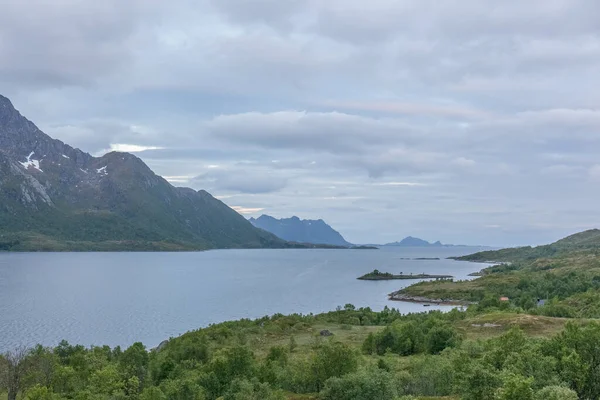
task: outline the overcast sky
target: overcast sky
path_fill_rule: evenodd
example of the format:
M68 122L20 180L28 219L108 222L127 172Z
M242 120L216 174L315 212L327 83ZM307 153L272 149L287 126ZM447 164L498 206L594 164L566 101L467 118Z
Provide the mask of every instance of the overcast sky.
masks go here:
M495 245L539 244L600 225L600 3L596 0L413 0L3 0L0 15L0 93L10 97L17 108L47 133L94 155L113 150L132 151L175 185L205 189L248 217L264 213L277 217L323 218L353 243L389 242L411 235L444 242Z

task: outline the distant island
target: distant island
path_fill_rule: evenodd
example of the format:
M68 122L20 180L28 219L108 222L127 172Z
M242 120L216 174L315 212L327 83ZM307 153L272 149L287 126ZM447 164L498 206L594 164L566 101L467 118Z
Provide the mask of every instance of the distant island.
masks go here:
M291 242L349 247L354 248L354 245L345 240L344 237L321 219L317 220L303 220L296 216L288 218L277 219L268 215L263 215L258 218L250 218L249 221L256 227L273 234L281 239ZM358 246L363 249L366 246Z
M375 246L363 245L360 245L356 246L351 246L350 249L357 250L379 250L379 247Z
M457 247L457 245L448 244L444 244L438 241L431 243L425 240L415 237L409 236L397 242L388 243L382 246L399 247Z
M450 275L441 275L419 274L410 274L406 275L402 273L397 275L386 272L382 272L375 270L356 279L361 280L407 280L430 279L451 279L454 277Z

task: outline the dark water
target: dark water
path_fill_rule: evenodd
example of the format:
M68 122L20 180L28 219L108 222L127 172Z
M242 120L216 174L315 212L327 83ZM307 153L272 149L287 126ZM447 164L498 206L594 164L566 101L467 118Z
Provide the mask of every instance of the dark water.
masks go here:
M243 318L255 318L276 313L315 313L333 310L347 303L379 310L386 306L399 308L404 312L419 312L441 307L426 308L418 304L387 301L387 294L410 284L415 281L357 281L357 277L374 269L390 272L442 274L454 275L458 279L465 279L469 273L480 270L483 265L448 260L432 261L405 260L401 258L440 257L473 253L475 248L414 249L352 250L228 250L193 253L58 253L0 254L0 352L21 344L55 345L62 339L83 345L102 344L127 346L136 341L141 341L151 347L170 337L217 322Z

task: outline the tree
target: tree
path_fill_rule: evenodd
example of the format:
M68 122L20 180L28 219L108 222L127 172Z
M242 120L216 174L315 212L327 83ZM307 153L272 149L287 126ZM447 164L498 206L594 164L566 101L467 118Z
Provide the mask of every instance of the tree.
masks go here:
M465 382L463 399L468 400L491 400L495 399L495 394L497 389L500 384L500 381L495 372L490 371L482 365L474 366L474 370L467 378Z
M92 393L113 396L123 392L125 384L121 379L121 377L116 366L112 364L100 370L96 371L91 375L88 387Z
M329 379L320 395L323 400L369 400L373 399L384 400L393 400L398 394L394 375L379 369L369 371L363 371Z
M207 397L205 397L203 388L192 379L186 378L187 379L169 380L165 380L161 385L162 391L167 399L172 400L203 400Z
M535 400L579 400L576 392L568 388L559 386L549 386L544 388L537 392L535 396Z
M206 376L210 378L208 384L201 384L211 392L219 396L224 393L226 388L234 379L239 378L239 379L250 378L255 375L256 365L253 353L246 347L241 346L237 346L232 348L223 349L217 352L210 362L206 367Z
M57 355L53 353L52 349L48 349L38 344L31 352L30 355L35 375L32 379L41 386L50 387L54 378L54 374L59 366L59 359Z
M455 347L460 343L461 339L458 334L452 327L443 325L439 325L431 329L427 335L426 341L427 345L427 351L431 354L438 354L448 347Z
M314 375L317 391L320 391L327 380L332 377L339 377L352 372L356 371L358 364L358 358L353 349L345 344L337 343L328 343L320 346L316 351L311 360L311 369Z
M44 386L37 385L27 391L25 398L27 400L62 400L63 398L59 395L54 393Z
M279 391L275 391L267 384L255 381L251 382L246 380L235 379L231 384L228 390L223 397L224 400L285 400L285 396Z
M144 390L139 396L139 400L167 400L167 397L165 395L159 388L155 387L149 387Z
M532 388L533 378L526 378L519 375L510 374L505 377L503 386L499 393L498 400L533 400L534 393Z
M31 368L31 364L29 356L30 352L26 347L20 347L15 350L7 353L0 357L0 387L4 388L8 393L7 400L16 400L18 393L22 391L26 388L25 378Z
M133 345L123 352L119 360L120 368L126 378L135 377L136 376L141 386L144 383L148 369L149 357L145 347L143 344L138 342L133 344Z
M267 360L271 362L275 363L282 367L283 367L287 364L288 360L288 354L285 348L280 346L273 346L275 347L271 347L267 356Z

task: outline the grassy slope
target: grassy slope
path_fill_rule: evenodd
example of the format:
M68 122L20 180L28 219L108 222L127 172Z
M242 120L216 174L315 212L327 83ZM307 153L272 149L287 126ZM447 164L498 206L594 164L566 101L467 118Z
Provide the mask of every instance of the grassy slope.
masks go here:
M358 353L364 341L370 333L381 331L385 326L353 326L326 322L326 315L320 315L314 324L301 324L281 330L273 330L269 328L261 328L245 335L243 340L260 360L266 358L269 349L274 346L280 346L287 347L292 335L297 343L297 349L290 355L291 359L301 359L310 354L316 341L323 340L339 341L354 347ZM560 332L569 319L537 316L507 312L495 312L486 314L476 315L454 323L456 328L469 340L490 339L501 335L513 327L520 327L526 335L533 337L550 337ZM413 357L419 356L399 357L390 353L384 357L386 363L396 372L406 370ZM211 347L218 348L236 344L240 337L233 333L228 339L224 340L220 338L211 341ZM221 326L226 326L234 332L242 330L248 332L242 325L235 322L216 325L208 329L214 329L218 333ZM296 394L290 393L285 396L290 400L302 400L317 399L316 395ZM370 364L375 365L382 357L375 355L366 355L362 354L364 365ZM322 330L328 330L334 334L331 338L320 338L318 333ZM447 397L423 397L417 399L452 399ZM492 327L483 327L484 324L492 324ZM190 333L185 335L195 335L195 331ZM172 340L179 341L180 337Z
M214 325L201 331L208 332L209 346L214 350L242 343L248 346L259 360L264 360L270 348L277 346L288 347L291 336L295 339L297 347L290 355L291 360L300 360L312 353L316 341L331 340L345 343L360 352L361 346L370 333L378 332L386 327L382 326L343 325L338 322L328 322L330 315L323 314L315 316L314 322L299 323L292 325L267 323L264 327L246 320ZM464 319L454 322L455 327L469 340L489 339L498 336L516 326L521 328L526 335L533 337L547 337L555 335L562 330L566 323L567 319L536 316L506 312L497 312L470 316ZM421 356L398 357L397 355L389 354L382 356L361 354L363 365L375 365L381 358L394 371L398 372L407 370L413 360ZM317 395L287 393L285 397L289 400L318 400ZM170 340L167 348L198 335L198 330ZM331 338L321 338L319 332L323 330L328 330L334 334ZM420 399L455 399L451 397L421 397ZM0 400L5 400L6 394L0 393ZM476 326L491 323L491 327Z
M600 230L591 230L574 235L549 245L532 248L531 247L482 252L457 258L464 261L487 261L510 262L507 264L488 268L482 271L483 276L474 280L454 282L445 281L421 282L399 291L404 294L423 297L478 301L483 299L484 295L500 296L507 295L518 296L526 289L520 290L524 283L557 280L563 280L565 283L577 279L586 282L591 282L600 277ZM560 300L572 305L579 310L584 310L585 306L590 306L590 299L597 290L583 285L581 290L561 297L559 292ZM533 295L544 298L545 293L554 293L549 289Z
M582 255L592 253L598 254L600 250L600 230L594 229L569 236L552 244L534 247L529 247L511 248L493 251L486 251L455 258L464 261L473 261L484 262L488 261L497 262L524 262L547 258L558 258L565 256Z

